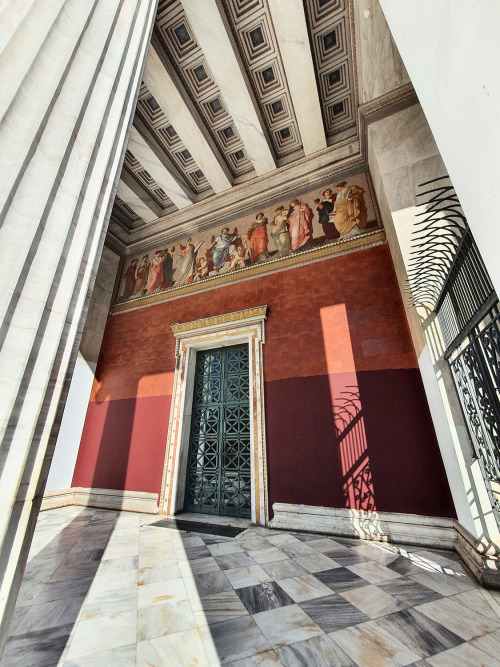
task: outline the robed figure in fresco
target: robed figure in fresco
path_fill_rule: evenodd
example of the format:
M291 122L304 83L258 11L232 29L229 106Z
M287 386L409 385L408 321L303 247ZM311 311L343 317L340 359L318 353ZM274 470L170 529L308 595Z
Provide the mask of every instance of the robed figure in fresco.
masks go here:
M287 256L290 252L291 248L291 240L287 222L287 215L283 206L279 206L275 211L275 215L273 220L270 224L274 228L271 232L271 236L275 244L278 251L276 258Z
M124 291L121 299L128 299L132 295L135 285L135 277L137 265L139 260L136 257L131 263L125 273L125 278Z
M163 265L163 280L161 285L162 289L168 288L172 284L174 270L173 261L175 250L175 246L173 246L169 253L168 248L164 248L165 258Z
M163 282L163 265L168 254L166 250L156 250L153 257L149 270L149 280L146 295L151 293L157 289L160 288Z
M193 281L196 273L196 259L198 250L204 242L202 241L198 243L195 248L191 238L186 243L186 245L180 244L180 248L177 260L176 284L181 284Z
M251 263L262 261L269 259L269 253L267 249L268 243L267 226L268 220L263 213L257 213L256 220L251 226L247 233L247 237L250 242Z
M311 247L313 247L312 238L313 234L312 221L314 213L307 203L295 199L290 202L290 207L287 215L287 219L291 241L291 250L294 252Z
M137 267L135 273L135 281L133 290L131 295L135 296L141 293L145 289L148 278L149 272L150 263L148 255L145 255L140 262Z
M322 194L323 200L318 198L314 200L317 205L318 221L322 226L325 237L325 243L328 243L337 239L340 235L334 224L333 217L333 211L337 196L328 187Z
M353 236L360 233L366 227L367 221L367 208L364 199L364 189L355 185L347 186L347 181L342 181L336 184L337 196L333 212L335 226L341 237L346 237Z
M234 255L236 251L235 243L238 237L238 232L235 227L233 234L229 234L229 228L222 229L220 236L212 237L210 249L211 249L212 260L214 268L217 273L222 268L228 259L228 255Z

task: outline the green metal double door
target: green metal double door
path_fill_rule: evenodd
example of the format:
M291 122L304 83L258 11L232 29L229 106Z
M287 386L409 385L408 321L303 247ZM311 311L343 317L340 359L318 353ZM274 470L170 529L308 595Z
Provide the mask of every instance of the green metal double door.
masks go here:
M187 471L185 501L186 511L242 517L251 517L251 507L249 367L249 352L247 344L197 352Z

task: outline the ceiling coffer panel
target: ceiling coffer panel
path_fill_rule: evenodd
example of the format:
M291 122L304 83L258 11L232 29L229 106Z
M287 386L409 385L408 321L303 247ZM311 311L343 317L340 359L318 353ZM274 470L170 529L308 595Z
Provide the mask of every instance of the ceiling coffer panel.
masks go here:
M185 14L180 0L165 0L159 4L156 25L158 34L163 48L174 67L213 140L224 158L234 178L255 171L246 153L245 148L232 119L226 108L222 94L209 68L202 50L196 41L193 32ZM229 136L225 137L226 128Z
M136 110L137 115L150 129L161 147L177 167L195 193L200 193L211 189L210 185L202 172L187 150L173 126L145 84L143 83L141 88Z
M315 67L326 135L331 138L337 133L354 126L356 122L353 78L351 58L351 43L347 5L346 0L304 0L304 5Z
M266 0L230 0L223 4L238 49L267 129L276 157L281 158L302 148L301 138L275 34ZM280 109L275 113L274 108Z

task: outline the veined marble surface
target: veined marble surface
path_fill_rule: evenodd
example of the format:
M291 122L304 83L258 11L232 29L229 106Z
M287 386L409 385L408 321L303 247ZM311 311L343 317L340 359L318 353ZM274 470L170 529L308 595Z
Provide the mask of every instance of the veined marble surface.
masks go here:
M208 665L310 667L395 665L497 665L500 646L500 593L480 589L454 552L272 530L250 525L235 538L156 527L157 516L68 506L41 513L1 666L69 667L97 665L146 666ZM220 518L206 516L206 523L216 523Z

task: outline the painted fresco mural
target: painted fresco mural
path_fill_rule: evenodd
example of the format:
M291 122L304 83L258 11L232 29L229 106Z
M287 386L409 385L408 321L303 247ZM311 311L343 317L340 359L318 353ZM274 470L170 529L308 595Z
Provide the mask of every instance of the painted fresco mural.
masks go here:
M118 301L122 302L221 274L231 272L274 259L285 258L304 251L351 238L380 226L375 210L366 174L362 173L344 180L336 181L320 190L314 190L238 219L231 225L220 225L176 243L167 244L148 253L131 259L126 263L120 286Z

